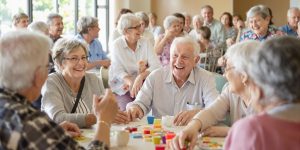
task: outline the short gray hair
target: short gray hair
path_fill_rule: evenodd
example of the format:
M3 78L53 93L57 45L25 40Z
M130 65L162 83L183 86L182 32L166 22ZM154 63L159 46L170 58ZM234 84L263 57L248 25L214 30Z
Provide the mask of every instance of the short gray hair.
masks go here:
M179 22L179 19L177 17L173 16L168 16L164 19L163 24L165 30L166 30L171 27L174 22Z
M266 97L264 103L269 102L278 98L286 101L292 103L298 101L299 103L300 95L299 91L300 87L300 82L298 82L300 75L300 41L298 38L285 36L269 39L260 46L251 59L249 73L250 76L256 84L262 89L264 94Z
M78 32L81 34L85 34L88 33L88 28L89 28L98 24L98 19L95 17L85 16L83 17L82 17L78 20L77 25Z
M205 5L200 8L200 12L202 12L203 9L209 9L213 12L214 11L212 6L208 5Z
M235 44L228 48L228 49L225 55L226 59L230 60L235 68L238 72L248 72L248 65L250 61L251 56L255 50L260 44L260 42L252 40L248 40Z
M30 17L26 14L22 12L20 12L18 13L13 16L13 18L12 22L14 26L19 23L19 21L23 18L28 18Z
M125 34L125 30L132 26L133 22L140 22L140 19L136 16L134 14L129 13L121 15L120 19L119 19L117 27L118 31L121 35L124 35Z
M18 91L27 88L31 87L35 72L37 68L44 64L48 63L48 53L50 48L51 42L50 38L45 35L41 33L28 31L29 30L18 30L9 32L1 37L0 42L0 86L14 91Z
M36 31L44 33L48 31L49 27L45 22L41 21L34 21L36 22L32 22L28 27L28 29L32 31Z
M192 20L193 23L197 21L199 21L203 23L204 23L204 20L202 16L200 15L195 15Z
M250 20L248 19L256 15L259 15L264 19L268 18L266 17L271 17L270 14L268 7L267 7L263 5L258 5L251 7L248 11L246 15L247 16L247 20Z
M172 54L179 44L191 44L193 46L194 52L193 54L196 56L198 56L198 55L200 51L200 47L198 43L192 38L188 36L184 36L182 37L176 37L173 41L170 48L170 53Z
M296 11L300 12L300 9L297 7L292 7L288 9L287 13L287 17L291 17L291 13L292 11Z
M148 15L144 12L136 12L135 14L139 19L144 21L145 23L145 27L147 28L149 24L149 19Z
M47 17L47 21L46 22L49 26L52 25L53 21L54 18L58 18L62 19L64 18L60 15L56 13L50 13Z
M87 44L82 41L79 40L74 38L60 38L60 39L56 41L53 47L52 52L52 57L54 61L55 65L55 69L57 72L61 72L63 70L59 67L62 65L62 61L64 60L65 56L66 55L70 53L75 49L79 47L82 47L86 55L87 55Z

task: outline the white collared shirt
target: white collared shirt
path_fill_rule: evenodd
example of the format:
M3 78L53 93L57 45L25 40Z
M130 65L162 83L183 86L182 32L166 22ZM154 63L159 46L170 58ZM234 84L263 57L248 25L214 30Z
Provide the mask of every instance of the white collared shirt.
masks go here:
M164 68L161 68L154 71L148 76L144 83L135 100L127 105L128 108L131 105L136 104L140 106L146 115L152 108L152 112L155 117L159 117L167 115L172 116L176 115L180 112L188 109L187 106L187 101L191 104L199 103L202 108L206 107L212 103L219 95L215 85L214 75L209 72L197 67L193 68L193 69L184 85L179 88L175 82L171 71L169 66L165 66Z
M139 39L137 45L136 50L134 51L128 47L127 43L124 36L122 36L115 40L112 45L111 52L111 65L109 71L109 76L110 80L116 77L122 79L126 76L129 75L134 77L135 78L137 76L138 72L138 62L140 61L146 61L149 67L147 70L151 72L152 71L160 67L161 66L157 56L154 51L153 47L154 46L150 44L150 41L149 41L144 38Z

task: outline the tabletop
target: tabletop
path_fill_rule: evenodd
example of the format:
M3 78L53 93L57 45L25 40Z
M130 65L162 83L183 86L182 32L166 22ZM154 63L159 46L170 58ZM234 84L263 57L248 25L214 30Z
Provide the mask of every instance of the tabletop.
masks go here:
M142 139L144 138L132 138L132 136L131 135L127 146L126 146L121 147L116 145L114 134L114 132L121 130L123 130L126 128L136 128L139 130L137 131L142 131L144 127L148 127L152 126L147 123L146 116L142 119L134 122L130 122L129 124L113 124L111 128L111 135L110 137L111 145L110 149L115 150L142 150L140 149L147 150L155 150L155 144L152 143L154 142L148 142L144 140ZM199 139L198 143L200 144L194 148L197 150L220 150L224 142L224 138L212 137L206 137ZM83 137L78 139L76 139L82 146L86 147L93 138L95 134L95 132L94 128L89 128L91 129L81 129ZM167 127L163 125L162 124L162 128L164 131L168 131L176 133L180 132L184 127L185 126L175 126Z

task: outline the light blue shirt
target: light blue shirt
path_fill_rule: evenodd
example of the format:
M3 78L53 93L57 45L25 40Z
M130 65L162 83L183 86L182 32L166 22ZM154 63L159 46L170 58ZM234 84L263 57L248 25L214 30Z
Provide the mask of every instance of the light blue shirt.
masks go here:
M103 50L102 45L98 39L96 37L89 45L88 54L89 57L89 61L92 62L98 60L103 60L108 59L107 55L106 54ZM85 41L84 40L82 36L83 35L78 34L74 37L80 40L81 40Z

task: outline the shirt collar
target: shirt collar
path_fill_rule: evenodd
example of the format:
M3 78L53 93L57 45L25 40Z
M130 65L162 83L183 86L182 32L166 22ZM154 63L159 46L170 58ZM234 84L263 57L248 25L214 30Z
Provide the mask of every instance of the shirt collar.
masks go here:
M8 89L2 88L0 88L0 97L4 98L8 98L14 101L18 102L22 104L29 104L29 103L24 96L21 95L16 92L13 91Z
M121 37L122 41L122 45L124 49L130 49L126 41L125 36L123 36ZM140 39L139 41L138 39L137 44L136 50L140 49L141 45Z

